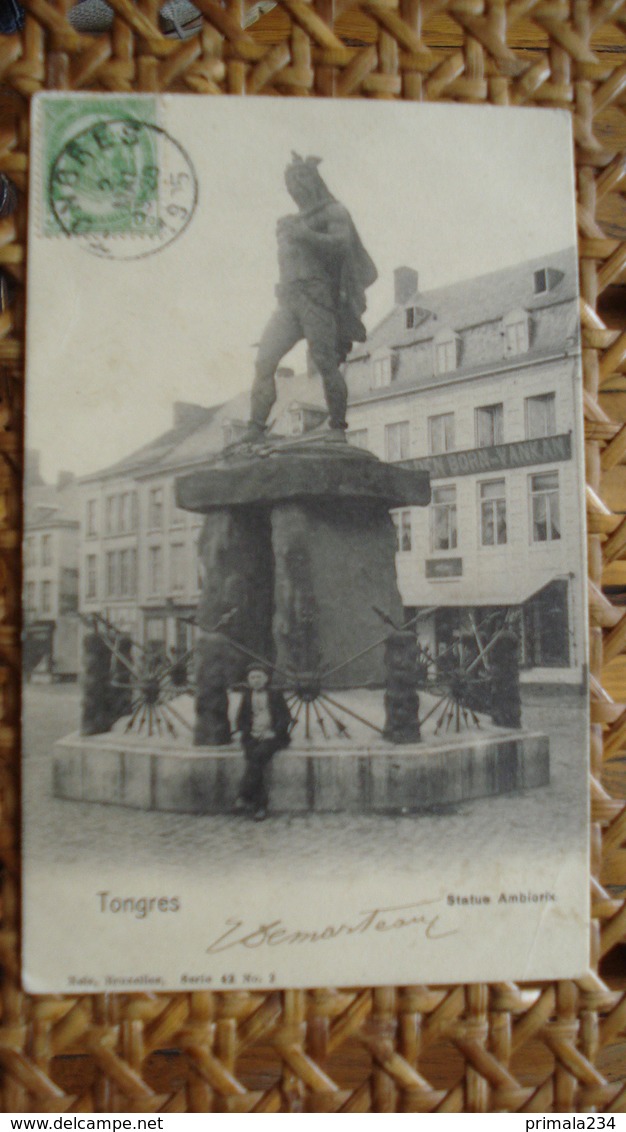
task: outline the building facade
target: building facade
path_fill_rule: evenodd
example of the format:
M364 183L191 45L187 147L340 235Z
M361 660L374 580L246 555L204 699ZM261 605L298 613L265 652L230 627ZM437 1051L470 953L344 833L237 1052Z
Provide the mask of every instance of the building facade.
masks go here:
M174 407L173 428L116 464L81 479L80 610L84 615L98 613L142 645L154 640L170 647L177 646L177 613L189 614L195 609L198 591L195 542L200 519L180 511L175 507L173 474L160 470L168 455L212 417L214 410L178 402ZM168 632L163 632L158 617L169 619Z
M385 460L431 471L432 501L429 507L396 510L398 582L407 614L419 613L419 637L437 656L464 630L483 642L506 612L520 635L523 679L537 683L566 682L581 686L585 681L586 631L583 551L581 370L578 331L577 263L574 248L423 294L415 271L405 266L396 270L393 308L344 364L349 393L349 440ZM248 395L240 395L213 409L177 404L172 429L121 462L81 480L80 610L100 613L141 643L169 653L189 647L202 582L198 548L203 518L176 507L175 480L239 438L248 416ZM276 435L297 435L323 420L324 400L319 375L280 370L272 428Z
M40 474L38 452L28 452L25 464L25 496L23 552L23 666L26 677L46 679L74 679L78 672L78 593L79 547L78 494L75 478L69 473L61 472L56 485L46 484Z
M407 611L420 611L419 634L435 655L448 648L456 635L465 629L485 641L495 615L508 611L521 639L523 678L537 682L564 681L582 685L586 674L583 543L581 378L575 250L571 249L486 276L425 293L419 292L417 272L405 267L396 271L393 309L348 360L345 371L350 393L349 439L387 460L431 470L432 502L428 509L404 509L394 513L398 544L397 566L401 593Z
M247 425L248 393L211 409L185 403L175 404L172 429L118 463L81 479L80 612L86 615L98 613L135 641L159 653L174 656L189 648L196 635L190 622L196 615L202 582L202 570L198 548L204 516L177 508L175 486L177 477L192 470L239 438ZM325 416L320 379L295 378L291 372L284 370L275 422L280 434L295 435L318 423ZM296 397L301 387L319 398L311 405Z

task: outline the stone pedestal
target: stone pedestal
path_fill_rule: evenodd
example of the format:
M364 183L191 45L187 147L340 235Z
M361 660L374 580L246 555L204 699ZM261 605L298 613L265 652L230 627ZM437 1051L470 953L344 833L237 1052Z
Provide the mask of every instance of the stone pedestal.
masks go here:
M383 684L385 676L382 649L366 650L385 633L375 606L399 622L403 612L395 574L395 534L388 510L397 506L425 506L430 500L429 474L383 463L369 453L338 443L283 442L274 448L238 450L177 481L177 502L180 507L207 515L199 547L205 576L198 618L205 629L212 630L224 615L232 614L221 631L240 647L275 664L280 678L321 678L327 688ZM231 649L227 663L220 643L207 637L200 646L198 714L204 717L197 730L197 742L225 743L225 724L207 706L207 690L222 664L223 687L241 677L246 666L245 653ZM216 705L222 692L216 686L213 698Z
M330 507L325 501L309 500L277 504L271 511L272 543L274 562L274 607L272 631L276 666L296 672L325 672L363 650L384 635L385 629L374 607L382 608L397 622L403 618L395 571L395 534L389 511L376 501L335 500ZM377 649L343 666L324 683L326 687L351 687L385 683L384 650Z
M202 573L202 588L198 612L201 623L211 630L226 615L231 615L226 625L228 633L236 639L245 639L249 649L266 656L272 651L271 619L273 604L273 562L269 516L267 509L260 507L243 506L215 509L206 514L199 544L199 551ZM236 669L228 673L229 678L236 677L237 660L231 651L231 661Z
M231 735L227 711L227 688L242 678L247 660L228 645L227 635L243 643L256 654L269 658L274 654L271 630L273 579L273 565L268 514L262 509L243 506L238 508L215 510L206 516L199 544L203 581L198 613L200 624L211 630L226 618L223 633L208 632L199 638L196 654L196 674L197 682L195 743L221 745L229 742Z
M269 782L272 814L323 813L350 813L354 814L416 812L432 806L453 805L473 799L546 786L550 780L549 739L544 734L469 734L452 742L421 745L399 749L383 743L340 749L332 744L293 746L273 758ZM225 749L191 747L174 742L147 741L136 736L109 734L89 739L73 734L55 745L53 763L53 794L58 798L117 805L136 809L203 814L230 814L243 770L243 757L236 747Z

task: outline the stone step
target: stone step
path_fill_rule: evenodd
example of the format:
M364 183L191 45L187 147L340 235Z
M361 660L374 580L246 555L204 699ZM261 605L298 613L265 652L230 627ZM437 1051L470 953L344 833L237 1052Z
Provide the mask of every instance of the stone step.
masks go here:
M434 745L408 744L384 750L353 746L341 752L312 744L282 751L274 757L269 774L272 813L404 813L547 785L550 780L549 739L545 734L517 732L482 738L466 737L450 743ZM112 734L87 738L76 735L61 740L54 747L53 792L57 798L159 811L211 815L231 812L245 763L238 747L204 748L160 744Z

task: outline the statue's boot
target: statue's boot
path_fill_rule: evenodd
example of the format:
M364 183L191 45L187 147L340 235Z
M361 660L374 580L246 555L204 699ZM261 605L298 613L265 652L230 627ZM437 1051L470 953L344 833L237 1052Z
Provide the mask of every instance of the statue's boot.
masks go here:
M342 443L346 443L346 433L345 428L335 427L327 421L322 424L301 434L299 439L303 441L316 440L335 443L337 442Z
M240 438L232 444L228 446L229 450L241 447L246 445L259 446L266 443L267 435L266 427L254 421L250 421L245 431Z

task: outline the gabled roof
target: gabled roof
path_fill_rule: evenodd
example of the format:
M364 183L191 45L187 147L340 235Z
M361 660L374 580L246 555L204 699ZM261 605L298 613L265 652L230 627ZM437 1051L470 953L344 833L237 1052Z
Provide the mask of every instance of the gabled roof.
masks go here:
M250 414L250 392L237 395L222 404L206 408L201 415L177 428L170 429L121 460L99 471L81 478L81 484L111 478L142 478L183 469L202 462L223 449L225 440L225 426L232 421L247 422ZM305 403L307 408L325 408L321 377L299 374L288 378L284 376L278 380L278 399L270 420L277 421L280 433L280 418L294 402Z
M58 509L57 490L54 484L47 484L42 481L37 483L30 483L26 482L24 486L24 498L26 511L31 512L47 508Z
M59 527L76 528L80 526L78 519L72 518L65 514L58 508L53 507L48 508L34 508L25 515L24 530L47 529Z
M26 483L24 493L24 529L66 526L64 527L78 526L79 504L79 495L76 479L60 487L56 484L48 484L44 482Z
M496 374L503 375L516 375L525 367L554 361L568 355L573 356L578 354L578 348L564 346L560 350L552 349L530 350L523 354L495 361L483 362L439 374L431 373L427 378L418 380L413 376L405 379L395 380L390 384L382 387L358 391L349 395L349 406L406 395L415 394L416 390L423 390L451 384L457 384L460 378L465 379L480 378Z
M326 413L327 409L325 405L320 403L313 403L297 399L292 399L286 404L285 409L287 411L293 411L300 410Z
M467 328L499 320L512 310L521 308L530 312L577 298L577 250L572 247L504 268L485 275L463 280L426 292L417 291L402 304L396 304L385 318L372 330L366 342L354 349L349 356L348 361L369 355L382 346L404 347L433 338L439 331L448 330L459 333ZM534 273L544 268L551 268L562 275L561 279L547 291L536 293L534 289ZM404 313L405 307L417 306L430 312L417 328L406 329Z
M169 453L197 430L205 428L222 406L212 406L199 411L194 418L185 421L177 427L172 428L115 463L88 475L81 477L80 483L87 483L106 478L118 478L135 476L143 472L157 471L162 465L167 466L166 459Z
M247 421L249 414L249 394L241 394L214 408L210 417L198 427L169 448L157 467L145 467L137 470L136 475L169 470L202 460L224 447L224 426L231 421Z
M250 412L250 392L245 392L236 396L217 408L211 419L178 444L172 447L158 469L182 469L203 461L224 448L224 428L231 420L248 421ZM276 420L278 434L280 430L280 418L294 403L306 401L308 408L325 407L321 378L317 376L308 377L305 373L277 380L278 398L270 419L270 424Z

